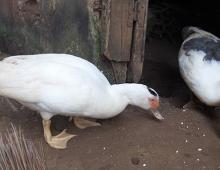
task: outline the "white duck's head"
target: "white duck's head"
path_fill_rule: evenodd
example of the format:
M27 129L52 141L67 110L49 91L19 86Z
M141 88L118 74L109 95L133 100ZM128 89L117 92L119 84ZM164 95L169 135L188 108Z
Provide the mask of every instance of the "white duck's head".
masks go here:
M138 106L142 108L147 110L150 109L157 109L159 106L159 97L156 91L155 90L144 85L137 84L136 87L132 88L129 94L127 94L130 102L129 104Z
M147 110L151 110L154 115L157 119L163 119L163 118L157 110L159 106L159 96L157 92L153 89L142 84L128 83L124 84L116 85L115 87L120 94L128 99L128 104L137 106L143 109Z

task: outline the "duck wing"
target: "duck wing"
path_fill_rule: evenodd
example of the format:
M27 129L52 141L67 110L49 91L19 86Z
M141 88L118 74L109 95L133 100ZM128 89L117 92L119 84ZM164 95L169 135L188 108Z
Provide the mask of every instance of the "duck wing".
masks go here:
M20 101L29 102L38 102L43 100L45 101L48 97L51 100L56 97L70 100L70 96L87 97L91 90L98 87L100 91L104 88L110 85L108 81L104 75L92 64L85 60L71 55L61 54L38 54L40 55L35 55L15 56L9 57L0 62L0 95L12 98Z

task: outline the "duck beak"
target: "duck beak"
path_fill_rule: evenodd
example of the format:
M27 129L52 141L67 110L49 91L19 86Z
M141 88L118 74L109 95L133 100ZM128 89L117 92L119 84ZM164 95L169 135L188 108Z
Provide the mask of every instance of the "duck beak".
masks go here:
M164 118L157 109L151 109L151 111L155 117L159 120L163 120Z
M156 97L150 101L150 105L151 109L150 109L154 116L159 120L163 120L164 118L160 113L158 110L159 104L159 98Z
M152 88L147 88L151 91L154 92L154 98L150 99L149 104L150 102L150 109L154 116L159 120L163 120L164 118L160 113L158 110L159 104L159 96L157 92L153 89Z

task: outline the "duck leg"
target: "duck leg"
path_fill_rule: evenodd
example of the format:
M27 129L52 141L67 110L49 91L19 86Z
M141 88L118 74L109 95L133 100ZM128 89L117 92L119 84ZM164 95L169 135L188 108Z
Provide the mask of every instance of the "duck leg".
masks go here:
M51 120L43 120L44 137L45 137L46 142L52 147L58 149L65 149L67 146L67 142L76 135L74 135L66 133L66 129L65 129L59 134L55 136L52 136L50 128L51 122Z
M195 108L197 106L193 100L190 100L190 101L186 103L183 107L183 109Z
M78 117L74 117L73 121L74 121L75 126L81 129L84 129L88 127L101 126L101 124L97 122L93 121Z
M194 96L192 92L190 94L190 101L186 103L183 107L183 109L189 109L198 108L202 108L203 104L200 102L198 98Z

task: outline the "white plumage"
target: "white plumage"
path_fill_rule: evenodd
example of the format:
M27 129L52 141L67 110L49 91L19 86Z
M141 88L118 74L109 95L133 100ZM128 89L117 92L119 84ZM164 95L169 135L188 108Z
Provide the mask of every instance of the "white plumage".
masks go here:
M125 107L129 104L138 106L144 109L156 109L158 106L159 98L155 91L142 84L127 84L111 85L103 74L98 70L96 66L85 60L71 55L63 54L40 54L36 55L22 55L9 57L0 62L0 95L15 99L19 102L28 107L39 112L43 119L45 138L48 143L53 147L58 148L65 148L68 140L74 136L63 132L57 136L53 137L50 132L50 121L51 117L58 114L62 115L78 117L86 117L103 119L115 116L125 109ZM162 119L162 117L158 112L153 112L157 118Z
M185 39L180 49L179 56L179 66L181 74L186 83L192 91L201 101L207 105L212 106L220 106L220 90L219 92L220 86L220 42L219 38L210 33L195 27L187 27L183 29L183 36Z

